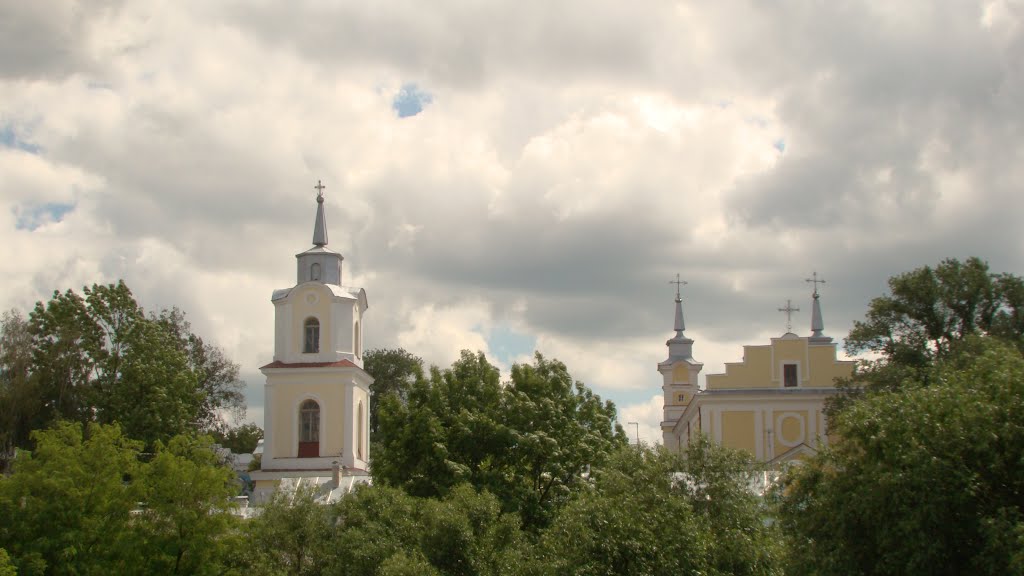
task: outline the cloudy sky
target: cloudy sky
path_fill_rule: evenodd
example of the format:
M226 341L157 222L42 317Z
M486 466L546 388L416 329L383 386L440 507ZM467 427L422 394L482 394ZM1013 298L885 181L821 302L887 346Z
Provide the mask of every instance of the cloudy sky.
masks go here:
M249 418L262 423L262 365L272 359L272 290L294 283L294 255L311 245L316 180L325 182L331 247L345 255L345 284L366 287L370 304L364 337L369 347L403 347L433 364L448 365L462 349L481 350L503 368L538 351L566 362L573 374L619 405L621 422L639 421L641 439L659 440L660 380L655 368L671 335L675 273L682 274L688 334L707 373L740 359L744 343L762 343L786 330L778 307L795 302L794 332L809 333L810 286L803 281L816 269L828 282L821 290L827 333L841 340L891 275L950 257L982 256L996 270L1024 274L1024 5L1013 1L583 1L145 1L0 0L0 275L0 307L26 310L55 290L124 279L147 309L180 306L200 333L239 363L249 386Z

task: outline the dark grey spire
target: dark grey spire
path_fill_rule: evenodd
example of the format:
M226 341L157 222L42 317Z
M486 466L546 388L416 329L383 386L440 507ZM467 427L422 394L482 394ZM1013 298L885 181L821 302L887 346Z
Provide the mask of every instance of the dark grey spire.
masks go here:
M823 322L820 305L820 299L819 294L815 293L813 296L812 321L812 336L817 338L823 336Z
M326 187L318 180L318 184L314 188L318 190L317 201L317 210L313 236L313 245L321 247L327 245L328 241L325 217L324 208L324 199L322 190Z
M675 310L675 316L674 329L676 332L676 337L683 337L683 333L685 329L685 325L683 313L680 289L682 285L686 285L688 282L680 280L678 273L676 280L669 282L676 285Z
M806 279L806 282L814 283L811 330L812 329L811 341L820 343L831 342L832 338L828 337L823 334L824 325L820 302L820 296L818 290L818 284L825 284L825 279L819 279L815 270L811 278Z
M682 306L682 302L680 290L681 286L688 283L681 280L678 274L676 280L669 282L676 285L675 310L675 320L674 324L675 336L668 340L666 343L669 349L669 360L676 359L681 359L692 360L692 348L694 341L688 338L684 335L685 326Z

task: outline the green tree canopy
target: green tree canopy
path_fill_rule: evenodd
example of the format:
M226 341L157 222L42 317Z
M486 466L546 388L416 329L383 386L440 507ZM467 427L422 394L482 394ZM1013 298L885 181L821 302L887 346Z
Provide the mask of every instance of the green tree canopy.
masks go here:
M213 431L222 426L221 412L243 412L243 384L238 377L238 366L225 358L222 352L193 334L183 314L175 309L146 316L126 285L122 282L85 288L82 294L57 291L47 303L38 302L25 323L16 315L5 315L0 340L0 393L13 400L0 411L5 436L16 446L29 447L28 430L43 428L64 419L80 422L120 423L126 436L143 440L149 445L189 431Z
M467 352L447 370L432 369L430 379L420 378L411 386L405 403L390 395L382 401L379 413L379 443L373 457L374 481L402 488L414 496L443 496L454 486L466 481L499 497L505 511L520 513L528 527L544 526L553 510L566 501L580 483L580 476L587 466L600 464L615 448L626 444L625 435L615 423L615 405L603 401L582 384L573 381L564 364L537 355L534 364L514 366L509 383L501 384L498 370L481 354Z
M442 496L453 486L469 480L479 468L485 456L500 449L498 435L502 431L494 418L499 410L498 400L501 393L499 371L481 355L463 351L461 358L445 371L433 368L429 379L419 378L410 387L405 404L393 394L382 399L378 412L379 423L377 451L372 454L372 468L375 481L401 488L413 496L431 497Z
M1024 574L1024 359L1016 348L989 338L973 337L964 342L969 352L944 359L929 370L927 379L905 381L901 390L874 390L835 416L830 426L841 440L802 467L794 469L783 486L782 526L789 537L792 574Z
M370 408L370 440L375 442L378 430L378 407L385 396L394 395L402 404L406 401L409 390L415 382L423 377L422 359L401 348L398 349L373 349L364 353L363 357L364 369L375 379L370 388L371 395Z
M409 561L422 568L430 567L426 573L436 573L454 576L509 574L505 554L524 545L517 517L502 513L497 498L487 493L478 493L467 483L452 488L444 499L414 498L398 489L382 486L362 486L338 503L335 511L340 529L330 543L331 571L355 574L388 573L403 574L401 562Z
M0 576L17 576L17 569L11 561L6 549L0 548Z
M236 529L230 498L237 490L231 470L218 465L210 437L176 436L165 445L157 442L155 455L141 453L142 443L125 437L118 426L89 424L84 435L82 425L64 421L51 430L35 431L36 447L30 457L18 458L12 475L0 477L0 547L8 550L21 574L222 574L235 554L227 547L239 544L232 536Z
M856 321L846 341L846 351L852 354L871 352L879 356L880 360L865 365L861 380L875 387L894 387L906 378L921 379L934 362L956 352L957 345L970 335L983 335L1001 338L1012 343L1020 349L1024 349L1024 280L1012 274L990 272L987 263L975 256L963 262L953 259L945 260L935 267L926 266L889 278L890 294L872 299L864 321Z
M133 533L137 557L132 571L141 574L221 574L229 557L234 557L230 548L234 542L229 537L239 519L232 514L234 506L230 498L239 492L233 471L219 463L211 438L180 435L172 438L166 445L158 441L154 458L140 469L138 480L144 507L135 518Z
M251 454L257 447L259 440L263 439L264 433L262 429L256 424L251 422L224 430L219 430L213 435L219 444L225 448L230 449L232 453L239 454Z
M19 458L11 475L0 479L0 546L8 550L23 575L39 573L58 574L95 573L123 571L128 560L128 551L123 545L131 536L130 515L140 498L138 487L124 480L136 477L140 468L137 458L141 443L124 437L118 428L95 425L89 426L89 437L83 437L82 426L64 422L54 429L35 432L36 448L31 457Z
M776 530L766 522L767 510L761 497L750 490L759 471L746 452L730 450L699 437L682 456L657 448L629 447L619 450L605 467L595 468L591 488L581 492L558 515L550 528L542 533L541 540L525 572L531 574L709 574L765 575L781 573L781 549Z
M259 514L247 522L246 531L250 552L247 559L249 567L245 572L256 574L286 574L296 576L319 574L324 573L328 556L328 544L335 533L333 522L333 512L330 507L317 502L317 488L301 487L294 492L276 491L261 507Z
M28 444L31 431L42 423L37 419L41 411L41 397L33 381L30 377L32 361L32 339L27 322L21 314L16 311L9 311L0 316L0 474L7 471L17 446L24 446Z

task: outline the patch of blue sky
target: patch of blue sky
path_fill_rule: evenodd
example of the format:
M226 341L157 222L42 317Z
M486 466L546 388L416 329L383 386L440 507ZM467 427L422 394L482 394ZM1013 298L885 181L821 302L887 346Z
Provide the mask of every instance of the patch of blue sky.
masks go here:
M423 111L424 107L432 102L433 96L428 92L419 88L415 83L405 83L393 98L392 103L392 107L396 112L399 118L404 118L414 116Z
M660 386L656 385L646 389L642 388L636 389L611 389L593 385L585 382L589 386L604 400L608 400L614 398L614 402L619 412L619 417L622 418L621 411L623 407L646 403L650 401L651 397L662 393ZM569 365L570 374L573 368Z
M73 211L75 207L75 204L53 203L44 203L40 204L20 207L15 207L14 211L16 218L15 228L21 230L34 231L45 223L61 222L67 214Z
M773 147L779 152L781 153L785 152L786 143L784 138L779 138L773 143Z
M42 150L39 146L23 139L17 132L11 124L0 127L0 146L21 150L33 154L37 154Z
M496 360L503 364L510 365L518 358L523 356L532 357L536 347L536 338L519 333L504 325L500 325L490 331L486 338L489 350Z

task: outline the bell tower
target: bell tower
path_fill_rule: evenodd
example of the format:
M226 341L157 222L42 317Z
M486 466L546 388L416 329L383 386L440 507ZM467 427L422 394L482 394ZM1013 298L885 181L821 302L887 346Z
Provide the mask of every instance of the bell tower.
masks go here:
M342 255L328 248L324 187L318 180L312 247L296 255L297 277L295 286L274 291L271 298L275 313L273 361L260 369L266 377L263 451L260 471L251 475L256 482L298 477L332 477L335 468L340 468L342 476L367 475L369 458L369 386L373 379L363 370L363 318L368 306L365 290L343 285Z
M687 283L681 280L678 274L676 280L669 282L676 285L674 336L665 343L668 348L668 358L656 366L663 377L663 390L664 394L662 430L664 446L674 452L678 450L678 439L672 430L698 391L698 377L703 365L692 358L693 340L684 335L685 326L680 288Z

